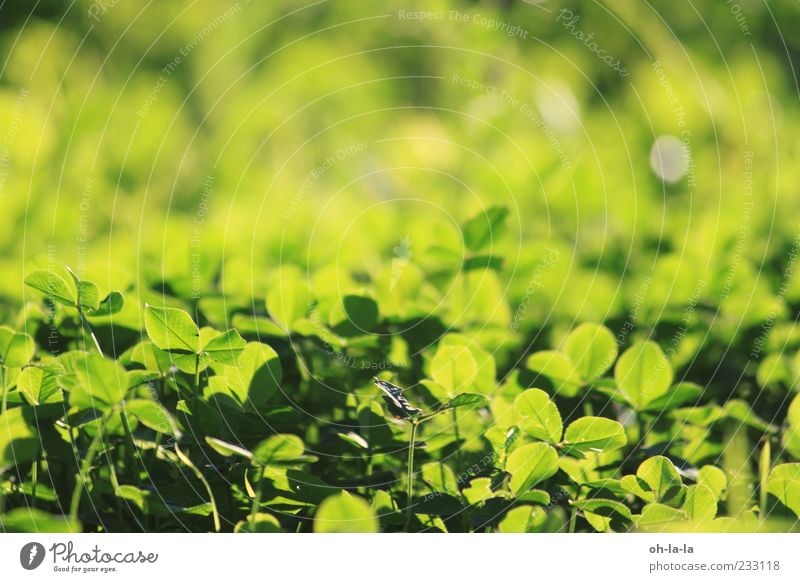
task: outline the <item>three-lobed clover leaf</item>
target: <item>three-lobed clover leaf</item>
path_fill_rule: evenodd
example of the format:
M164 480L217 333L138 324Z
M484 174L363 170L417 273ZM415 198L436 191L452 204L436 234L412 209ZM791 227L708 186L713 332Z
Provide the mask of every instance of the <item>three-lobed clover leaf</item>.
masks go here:
M641 463L635 475L627 475L621 479L621 485L629 492L634 494L647 502L674 505L679 505L684 497L685 491L680 474L670 459L663 456L655 456L647 459Z
M101 299L101 293L98 286L91 281L80 279L71 269L67 268L69 278L65 279L58 272L49 270L36 270L30 273L25 279L25 284L51 298L57 303L78 309L86 315L94 317L114 314L120 311L125 303L122 293L118 291L111 291L106 297Z
M246 342L234 328L223 332L218 332L210 328L199 329L188 313L180 309L167 307L159 308L146 304L144 312L145 328L149 337L159 349L172 353L176 356L175 363L181 370L189 372L204 368L210 361L225 365L235 365L245 348Z

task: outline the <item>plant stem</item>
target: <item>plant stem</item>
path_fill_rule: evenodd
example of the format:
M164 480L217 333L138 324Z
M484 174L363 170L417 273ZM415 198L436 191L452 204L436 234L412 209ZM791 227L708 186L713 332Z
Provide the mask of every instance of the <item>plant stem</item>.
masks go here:
M767 515L767 484L771 462L771 444L768 436L763 445L759 461L759 512L760 520L765 520Z
M37 501L38 468L41 453L40 449L37 453L33 463L31 473L32 485L32 489L31 493L32 497L31 503L31 507L35 508Z
M73 522L77 521L82 492L86 485L86 478L102 440L103 433L108 415L104 415L101 420L96 433L83 460L78 473L72 495L70 507L70 521Z
M569 522L569 533L575 533L577 508L573 505L571 512Z
M372 447L371 443L368 444L366 465L366 480L367 484L365 492L371 499L372 496L372 489L373 465L373 458Z
M459 475L461 474L462 459L462 454L460 440L460 433L458 423L457 412L455 408L452 408L451 411L454 430L454 437L456 441L455 461L456 469L456 474Z
M195 475L202 483L207 491L212 508L212 514L215 532L220 533L220 522L218 509L216 501L209 483L205 477L186 455L181 450L176 441L175 446L175 452L178 457L186 466L190 468Z
M569 524L569 533L575 533L577 514L577 508L573 503L570 515ZM577 489L576 493L575 502L579 499L581 488L580 484Z
M298 348L295 352L295 355L298 361L298 370L303 381L307 381L311 380L311 375L309 371L309 367L306 359L303 354L303 347L304 347L302 342L298 342Z
M0 409L0 413L5 414L7 407L7 392L6 381L5 366L0 364L0 389L2 389L2 406Z
M407 531L410 523L412 508L413 484L413 468L416 434L418 426L418 421L415 419L411 419L411 432L408 456L407 479L407 498L406 515L405 530Z
M89 334L97 351L102 355L104 354L98 340L91 325L85 315L81 307L78 305L78 311L82 324L84 328Z
M263 485L265 469L267 467L262 467L260 472L258 485L256 490L256 494L253 500L251 508L250 516L251 528L255 523L256 516L260 507L261 500L263 492Z
M194 389L193 400L197 400L199 396L200 382L200 355L198 352L196 355L195 367L194 382Z
M138 468L138 464L134 460L137 455L137 450L127 414L123 407L120 411L120 415L124 431L126 435L130 449L129 454L126 454L128 466L133 472L135 481L137 485L141 482Z

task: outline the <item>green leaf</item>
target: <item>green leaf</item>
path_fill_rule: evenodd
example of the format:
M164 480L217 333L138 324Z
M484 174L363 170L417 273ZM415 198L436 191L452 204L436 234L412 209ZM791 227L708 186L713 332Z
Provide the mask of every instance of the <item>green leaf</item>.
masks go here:
M523 505L523 506L513 508L508 511L498 527L500 533L526 533L538 531L545 523L547 519L547 513L543 508L534 506Z
M17 388L30 405L35 406L52 401L56 401L60 400L58 392L59 388L57 382L57 378L56 374L48 370L33 366L29 366L22 370L17 380Z
M246 342L234 328L213 337L203 345L202 351L210 357L215 362L231 366L237 364L240 356L244 350Z
M439 409L440 411L462 407L466 407L475 408L487 405L489 401L482 394L470 393L461 393L453 398Z
M144 317L146 330L150 338L156 346L164 350L185 350L196 354L199 350L199 329L188 313L180 309L172 308L159 308L149 305L145 305Z
M148 370L157 371L161 375L165 375L169 370L172 364L172 355L156 346L148 339L137 344L130 353L130 361L134 363L140 364Z
M781 352L768 355L760 362L756 371L756 380L760 386L765 387L783 382L788 386L791 386L792 375L789 364Z
M663 395L668 391L673 379L673 372L669 361L656 343L651 341L645 341L636 343L622 354L617 363L615 370L615 378L620 391L628 403L636 410L644 410L649 403Z
M38 270L29 274L24 281L26 285L43 293L58 302L68 306L76 307L76 293L70 286L65 279L56 273L45 270Z
M285 463L296 460L303 455L304 449L303 441L295 435L289 434L279 434L272 436L258 444L253 451L253 458L261 464L266 465Z
M67 266L67 270L73 281L77 291L77 306L82 309L97 310L100 305L100 292L98 286L92 282L79 279L77 275Z
M466 347L470 352L477 365L478 370L473 383L473 391L488 395L496 389L496 364L492 353L484 349L477 343L475 339L461 334L449 333L440 339L440 346L457 346Z
M233 455L241 456L251 461L254 455L248 450L244 448L213 437L206 437L205 439L208 445L222 456L229 457Z
M705 465L698 470L697 484L705 486L712 491L717 499L721 498L727 486L727 478L725 472L721 469L713 465Z
M313 528L315 533L376 533L380 530L378 520L369 504L361 498L342 491L341 493L326 498L319 507L315 515Z
M676 468L668 458L661 456L654 456L642 462L637 470L635 477L631 475L625 476L621 481L624 488L649 502L666 503L673 503L679 500L683 492L682 480Z
M236 328L242 333L246 335L254 335L260 338L271 337L283 337L285 333L284 329L279 326L272 320L266 317L257 317L249 316L239 313L235 313L231 320L231 325Z
M688 382L682 382L673 386L664 394L654 399L644 406L646 411L669 411L684 405L689 402L695 401L703 394L703 388L696 384Z
M0 326L0 364L9 367L22 367L28 364L35 354L35 342L31 336L22 332L18 332L7 326Z
M736 420L745 425L761 431L774 434L778 432L779 428L759 418L751 409L748 403L739 399L731 399L726 402L723 408L724 414L729 418Z
M793 399L788 409L787 414L786 420L790 426L800 427L800 394L797 394Z
M604 490L624 498L629 493L622 486L619 479L604 478L582 482L582 486L593 489ZM561 459L562 470L566 471L564 464L565 462L583 462L563 457Z
M520 424L523 431L533 437L554 444L560 442L563 430L562 421L559 411L546 392L535 388L531 388L518 395L514 401L514 409L522 420Z
M687 515L683 511L658 503L651 503L644 506L641 514L636 521L638 527L648 529L660 529L660 527L678 521L687 520Z
M710 521L716 516L717 510L717 495L708 487L702 484L698 484L687 487L686 496L682 509L691 520L700 521Z
M248 516L246 520L243 520L237 523L234 529L234 533L280 533L282 530L279 521L273 515L264 513L258 513L254 516Z
M793 400L789 407L787 414L787 419L788 426L782 436L782 443L786 450L796 459L800 459L800 393Z
M293 330L296 323L305 317L311 302L311 293L306 284L297 277L289 276L276 284L269 292L266 299L267 308L272 319L287 333Z
M4 514L0 514L0 531L8 533L81 533L81 525L78 521L73 522L65 517L50 514L35 508L20 508L10 510Z
M350 431L346 433L341 432L337 433L337 436L346 442L351 444L358 449L365 450L369 449L369 444L362 436L357 433L353 431Z
M624 504L614 500L597 498L572 502L572 505L584 513L584 516L594 529L601 532L616 531L623 531L627 529L633 518L629 508Z
M282 370L279 358L274 349L267 345L257 342L249 342L244 348L243 352L238 361L238 366L225 368L223 377L211 377L212 386L221 380L226 390L233 392L241 405L249 405L255 409L262 407L281 386L282 378Z
M476 252L482 249L490 243L496 244L498 238L505 226L505 220L509 212L508 208L501 206L492 206L485 209L466 222L463 227L463 235L465 244L471 251Z
M158 403L152 400L144 399L135 399L126 402L124 406L127 413L133 416L143 425L159 433L180 436L175 421L166 409Z
M444 492L456 496L460 493L455 475L451 469L444 464L439 462L426 463L422 467L422 479L429 485L433 491Z
M6 410L5 414L0 414L0 470L13 466L17 466L33 459L39 449L39 436L34 426L33 414L27 419L25 408L19 407Z
M534 443L521 446L509 455L506 465L506 470L511 474L510 489L515 496L526 492L531 488L555 474L558 469L558 456L554 448L544 443Z
M800 463L787 463L774 466L770 473L767 487L767 491L773 495L784 505L790 509L800 518Z
M102 409L112 407L123 400L127 392L128 384L124 369L115 361L94 353L85 354L84 358L76 362L76 367L75 371L77 382L70 392L70 404L82 409L91 408Z
M329 316L329 324L335 333L343 337L350 337L368 334L377 324L379 318L378 303L370 297L355 295L345 295L332 309Z
M124 305L124 297L122 293L118 291L113 291L101 301L96 309L87 312L86 315L92 317L99 317L112 315L121 311Z
M462 493L467 502L472 505L477 505L495 496L495 494L492 490L491 483L491 479L487 477L479 477L471 480L469 486L463 489Z
M627 443L627 438L624 429L620 423L607 418L587 416L578 419L570 424L566 429L564 436L564 444L571 451L577 451L582 453L591 452L608 452L624 447Z
M529 356L526 362L526 367L531 370L548 378L553 384L558 396L572 397L577 394L582 383L578 372L568 356L563 353L555 351L540 351Z
M580 375L586 381L591 381L601 376L613 365L618 353L617 344L613 334L606 326L590 323L583 323L571 332L565 340L564 350Z
M431 362L430 370L433 380L447 391L448 395L453 396L459 392L469 388L475 379L478 372L477 365L469 349L462 346L440 346Z
M548 505L551 500L548 492L538 489L533 489L522 494L517 498L518 502L535 503L541 505Z

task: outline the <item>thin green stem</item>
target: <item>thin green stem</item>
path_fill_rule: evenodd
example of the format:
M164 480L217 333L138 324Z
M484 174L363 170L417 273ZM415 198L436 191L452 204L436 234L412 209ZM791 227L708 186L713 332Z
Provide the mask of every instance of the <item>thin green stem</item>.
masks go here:
M370 442L367 451L366 469L367 491L368 493L372 491L372 487L371 486L372 482L373 470L373 457L372 446Z
M221 528L218 507L213 492L209 483L205 477L193 463L181 450L176 441L175 446L175 452L178 457L186 466L190 468L195 475L201 482L207 491L212 508L212 515L215 532L219 533Z
M310 369L306 359L303 354L303 350L304 344L301 342L298 343L298 348L295 352L295 355L298 361L298 369L300 374L303 381L307 381L311 380L311 375L309 371Z
M87 476L90 471L92 464L100 446L108 415L104 415L101 419L95 435L83 460L78 473L72 495L70 507L70 521L73 522L77 521L77 517L81 500L82 492L86 485Z
M413 469L416 435L418 425L418 421L415 419L411 419L411 431L408 455L407 478L407 498L406 515L405 530L408 530L410 522L412 510L413 484Z
M123 428L127 438L129 447L130 447L129 454L126 455L128 466L133 473L135 481L138 485L141 482L138 467L138 463L136 463L137 449L131 429L129 420L126 412L123 407L120 411L120 415Z
M38 450L32 466L31 475L32 483L32 487L31 496L32 494L31 506L35 508L37 503L37 496L38 474L38 468L41 454L41 450Z
M574 533L576 528L577 508L573 505L571 512L569 522L569 533Z
M0 389L2 389L2 406L0 410L4 415L7 409L7 396L6 375L5 371L6 369L5 365L0 365Z
M455 460L456 470L456 474L461 475L462 459L462 454L460 440L460 434L458 422L457 411L454 407L451 411L453 427L454 427L454 436L456 443Z
M85 314L80 306L78 306L78 311L81 321L82 325L87 332L90 336L97 351L102 355L104 354L98 340L92 327Z
M577 513L578 509L573 503L570 515L569 524L569 533L574 533L576 527ZM575 500L576 501L579 499L581 488L580 484L577 489Z
M766 519L767 515L767 503L768 499L767 494L767 487L771 462L771 444L768 436L763 445L759 461L759 516L762 521Z
M197 353L195 362L194 385L194 389L193 398L195 401L199 398L200 382L200 353Z
M251 508L250 515L250 521L251 527L255 525L256 521L256 517L258 513L260 506L263 493L263 485L264 479L265 467L262 467L260 471L258 484Z
M640 450L645 448L645 443L648 432L647 422L644 417L642 412L636 412L636 420L638 433L638 442L636 448Z

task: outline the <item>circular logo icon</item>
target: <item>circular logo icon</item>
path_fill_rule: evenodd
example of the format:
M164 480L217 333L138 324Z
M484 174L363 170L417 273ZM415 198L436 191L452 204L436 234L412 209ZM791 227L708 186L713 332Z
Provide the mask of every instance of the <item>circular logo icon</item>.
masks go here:
M27 570L34 570L42 564L46 554L44 546L37 542L30 542L23 546L20 552L20 562L23 568Z

